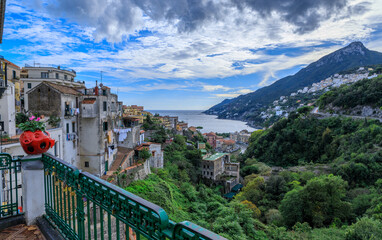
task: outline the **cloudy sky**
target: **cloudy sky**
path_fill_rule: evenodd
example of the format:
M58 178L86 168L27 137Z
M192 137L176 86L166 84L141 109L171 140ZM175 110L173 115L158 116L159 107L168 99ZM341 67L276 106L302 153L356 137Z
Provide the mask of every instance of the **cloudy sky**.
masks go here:
M362 41L369 49L382 51L382 0L7 0L3 43L0 47L1 55L20 66L37 63L59 65L75 69L77 73L77 80L85 80L88 87L93 87L103 71L103 84L111 87L113 92L118 93L125 105L133 104L144 105L146 109L206 109L226 98L230 98L253 91L287 75L293 74L306 65L333 51L345 46L353 41Z

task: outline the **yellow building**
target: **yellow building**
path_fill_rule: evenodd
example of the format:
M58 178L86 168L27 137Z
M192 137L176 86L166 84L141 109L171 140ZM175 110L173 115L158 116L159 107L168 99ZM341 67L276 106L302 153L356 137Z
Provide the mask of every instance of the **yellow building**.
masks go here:
M20 80L20 67L9 61L5 59L4 58L4 62L7 66L6 65L6 70L7 80L12 82L14 84L15 94L14 92L15 98L15 108L16 112L20 112L21 110L21 93L23 86L22 82Z
M148 112L144 111L144 107L142 106L133 105L129 106L124 106L123 109L124 116L135 117L133 118L139 119L139 123L142 124L143 124L144 120L146 119L147 115L151 115L152 117L152 114Z

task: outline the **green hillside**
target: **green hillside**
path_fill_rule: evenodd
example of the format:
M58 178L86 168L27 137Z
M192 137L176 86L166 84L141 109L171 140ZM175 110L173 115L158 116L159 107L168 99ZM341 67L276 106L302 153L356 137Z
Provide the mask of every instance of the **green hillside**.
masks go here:
M371 79L367 79L359 81L354 84L350 85L345 85L338 88L335 88L328 92L322 95L318 101L320 108L325 108L331 105L331 107L339 107L343 109L348 109L353 108L359 105L364 106L369 106L373 107L378 108L382 107L382 76Z
M339 72L356 67L382 63L382 53L369 50L360 42L354 42L348 46L338 50L324 57L302 69L294 75L283 78L266 87L259 89L254 92L244 95L242 95L229 101L226 101L215 106L206 111L207 114L213 114L217 115L221 118L227 118L244 120L250 122L257 117L260 113L267 105L280 98L280 96L287 96L299 89L309 86Z

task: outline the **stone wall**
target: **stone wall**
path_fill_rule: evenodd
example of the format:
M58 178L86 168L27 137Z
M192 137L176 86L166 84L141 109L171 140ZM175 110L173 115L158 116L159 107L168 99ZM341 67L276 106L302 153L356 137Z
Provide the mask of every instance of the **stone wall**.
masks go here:
M29 110L34 113L37 112L42 115L46 115L48 116L52 115L61 116L61 94L55 90L52 89L48 86L43 84L31 91L28 95L28 110Z

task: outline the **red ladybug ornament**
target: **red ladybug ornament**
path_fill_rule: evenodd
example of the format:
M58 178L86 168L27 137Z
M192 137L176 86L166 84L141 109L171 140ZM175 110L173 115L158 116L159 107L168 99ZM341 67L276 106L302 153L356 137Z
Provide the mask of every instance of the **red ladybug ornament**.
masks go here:
M40 130L38 130L34 132L30 131L26 131L21 134L20 139L20 143L26 153L30 155L35 155L44 153L54 146L55 142L55 140L51 138L49 133L48 132L44 132Z

